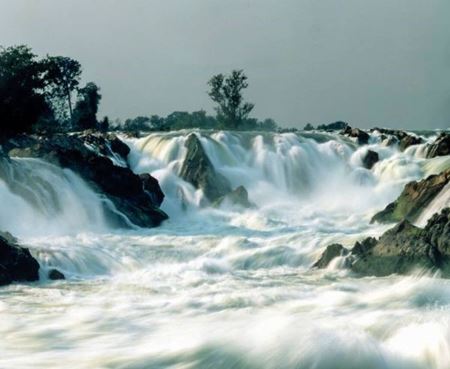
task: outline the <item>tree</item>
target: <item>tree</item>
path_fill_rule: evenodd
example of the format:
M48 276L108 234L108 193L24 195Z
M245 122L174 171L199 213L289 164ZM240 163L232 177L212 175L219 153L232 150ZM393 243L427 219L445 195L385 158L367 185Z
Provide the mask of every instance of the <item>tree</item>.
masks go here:
M45 78L48 94L55 107L60 106L59 101L66 100L68 105L70 120L72 124L73 122L72 95L79 85L79 82L82 70L79 62L68 57L58 56L47 56L45 62L44 60L46 72ZM65 109L61 110L63 114Z
M247 77L242 70L233 70L229 76L225 76L221 74L216 75L211 78L208 83L210 87L208 94L217 105L216 109L218 121L222 123L227 128L237 129L247 117L254 107L253 103L244 102L242 94L242 90L248 87Z
M94 82L88 82L84 88L79 89L78 93L79 99L76 104L73 114L73 124L75 128L82 130L89 129L93 129L97 128L97 120L96 115L98 111L98 106L101 99L101 96L99 92L99 88Z
M29 131L34 124L42 117L51 115L51 110L44 96L44 84L42 76L44 69L42 64L36 58L29 47L22 45L5 48L0 48L0 137L8 137L15 134Z

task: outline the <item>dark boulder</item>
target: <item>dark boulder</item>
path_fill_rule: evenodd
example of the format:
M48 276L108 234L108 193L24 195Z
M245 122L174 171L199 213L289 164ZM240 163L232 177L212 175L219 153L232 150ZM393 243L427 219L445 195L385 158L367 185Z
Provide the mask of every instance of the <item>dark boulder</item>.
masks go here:
M215 201L213 205L215 206L219 206L223 203L228 203L236 206L240 206L246 208L252 208L256 206L253 203L249 201L248 192L244 186L239 186L231 192Z
M342 135L352 138L356 139L356 140L360 145L367 144L369 140L370 137L368 133L358 128L351 128L350 126L346 126L341 132Z
M9 284L13 282L28 282L37 281L39 278L39 263L33 257L27 249L17 245L17 240L8 233L0 233L0 286Z
M58 270L56 269L50 269L48 273L48 278L51 280L64 280L66 279L64 274Z
M200 141L196 135L192 133L188 137L185 144L187 152L180 171L180 177L186 181L192 184L195 188L202 189L207 199L212 202L216 201L230 192L231 192L231 186L229 182L224 176L217 172L207 155Z
M414 181L407 184L403 191L397 199L380 212L374 215L371 222L387 223L392 222L397 222L406 219L412 222L418 219L421 213L447 184L450 180L450 169L449 169L438 175L432 175L423 180L418 182Z
M362 162L365 168L370 170L379 160L379 156L377 152L370 150L369 149L362 159Z
M443 156L450 155L450 134L443 132L436 139L432 144L427 147L427 155L426 153L427 158L433 158L439 156Z
M147 192L152 199L154 205L159 207L162 203L164 199L165 196L159 184L158 180L149 174L145 173L146 174L140 174L139 176L142 182L144 190Z
M157 204L161 198L160 187L156 193L151 192L151 187L147 181L147 186L140 177L132 172L128 167L115 165L113 161L101 152L111 146L110 141L101 139L98 135L88 135L84 133L80 136L59 134L49 137L24 136L8 143L7 147L10 156L29 157L40 158L61 167L70 169L79 175L90 184L93 189L105 196L114 204L118 211L125 215L131 223L143 227L156 226L169 217L164 212L160 210ZM113 225L127 227L128 223L120 216L111 212L109 217Z

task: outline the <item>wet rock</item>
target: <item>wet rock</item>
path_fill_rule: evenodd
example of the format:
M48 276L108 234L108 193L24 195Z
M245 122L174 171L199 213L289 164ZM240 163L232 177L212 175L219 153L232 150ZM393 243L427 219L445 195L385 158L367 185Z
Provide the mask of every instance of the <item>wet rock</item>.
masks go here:
M187 154L180 171L180 177L192 184L195 188L202 189L207 199L212 202L216 201L230 192L231 192L231 185L225 177L216 171L214 167L203 148L202 144L196 135L192 133L187 139L185 146L187 149Z
M392 222L397 222L406 219L413 223L418 218L421 213L427 206L434 199L450 180L450 169L449 169L438 175L432 175L423 180L418 182L414 181L407 184L397 200L391 203L383 210L373 216L371 222L387 223Z
M328 246L327 247L319 259L313 266L313 267L320 268L326 268L333 259L340 256L345 256L349 254L350 253L348 249L344 248L342 245L338 244L332 244Z
M159 207L162 203L164 199L165 196L159 184L158 180L149 174L145 173L147 174L140 174L139 176L142 182L144 190L149 193L150 197L151 197L154 204L154 205Z
M156 226L169 217L160 209L157 204L161 197L160 189L156 192L150 191L157 186L150 186L149 181L145 184L142 179L127 167L115 165L109 157L101 153L112 145L106 138L104 142L98 135L88 135L84 133L80 136L59 134L49 137L23 136L7 143L8 151L10 156L29 157L40 158L61 167L71 169L89 183L93 189L107 197L115 206L121 212L133 223L138 226L145 227ZM118 215L110 214L110 220L115 226L128 227L127 221Z
M370 150L369 149L362 159L362 162L365 168L370 170L379 160L379 156L377 152Z
M66 279L64 274L58 270L56 269L51 269L48 273L48 278L51 280L64 280Z
M350 262L349 267L352 271L360 275L375 276L386 276L392 274L407 274L419 268L434 271L440 271L444 277L450 278L450 209L446 208L440 213L434 215L428 222L425 228L421 229L404 220L391 229L385 232L379 239L369 238L355 244L352 250L347 250ZM326 264L317 262L316 267L323 268L335 257L345 252L333 246L338 252L330 253ZM326 258L324 253L319 261Z
M450 134L443 132L436 139L432 144L427 147L427 155L426 153L427 158L433 158L439 156L443 156L450 155Z
M213 205L215 206L219 206L223 203L229 203L233 205L240 206L246 208L251 208L256 206L253 203L249 201L248 196L248 192L244 186L239 186L231 192L215 201Z
M398 144L400 149L402 151L413 145L415 145L423 143L423 140L419 137L412 135L400 130L396 130L381 128L375 128L371 131L377 131L383 134L385 138L382 142L387 146Z
M358 144L362 145L368 143L370 137L369 134L362 130L358 128L351 128L350 126L346 126L344 130L341 133L341 134L351 138L353 138L357 140Z
M37 281L39 278L39 263L33 258L28 249L22 247L17 244L17 240L8 233L0 233L0 286L9 284L15 282L26 282Z

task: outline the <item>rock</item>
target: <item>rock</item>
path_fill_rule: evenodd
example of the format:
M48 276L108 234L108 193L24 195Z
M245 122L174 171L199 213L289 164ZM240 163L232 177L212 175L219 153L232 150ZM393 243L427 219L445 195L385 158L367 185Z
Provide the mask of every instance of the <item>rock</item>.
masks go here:
M344 130L349 126L348 123L342 121L338 121L333 123L320 125L317 128L317 130L334 131L339 131Z
M187 151L186 157L183 162L180 172L180 177L186 181L192 184L195 188L202 189L207 199L212 202L216 201L230 192L231 192L231 186L227 179L224 176L217 172L206 154L200 141L196 135L192 133L188 137L185 144Z
M28 249L19 246L16 242L17 240L8 233L7 234L1 233L0 236L0 286L9 284L13 282L26 282L37 281L39 278L39 263L33 258Z
M403 151L410 146L423 143L423 140L419 137L411 135L405 132L400 130L396 130L381 128L376 127L370 131L377 131L384 135L383 143L387 146L393 145L394 144L398 144L401 151Z
M85 133L79 136L73 135L58 134L50 137L23 136L7 143L9 156L30 157L40 158L61 167L70 169L79 175L90 184L93 189L105 196L114 204L116 208L128 218L130 222L138 226L145 227L156 226L169 217L159 208L158 202L161 198L161 190L158 185L156 193L150 191L157 186L151 186L149 179L146 184L139 176L135 174L127 167L115 165L111 159L103 154L104 150L109 150L110 143L106 138L95 135L89 135ZM110 220L115 226L128 227L128 223L121 217L116 214L110 213Z
M365 168L370 170L379 160L379 156L377 152L370 150L369 149L362 159L363 164Z
M369 134L362 130L358 128L351 128L350 126L346 126L345 128L340 134L344 135L348 137L355 138L360 145L367 144L370 138Z
M379 239L369 238L361 242L357 242L351 251L343 251L334 245L328 246L340 251L330 252L326 255L328 248L315 265L320 268L324 268L333 258L342 254L349 253L349 268L354 272L360 275L373 276L386 276L392 274L407 274L418 268L441 272L444 277L450 278L450 208L446 208L440 213L433 216L428 222L425 228L421 229L404 220L391 229L385 232ZM319 263L323 259L328 263Z
M322 254L320 258L313 266L314 267L322 269L327 267L331 261L337 257L341 256L345 256L349 254L349 250L348 250L341 245L339 244L332 244L328 246Z
M434 199L450 180L450 169L449 169L438 175L432 175L423 180L418 182L414 181L407 184L398 198L394 202L389 204L385 209L373 216L371 222L387 223L392 222L397 222L406 219L413 223L418 218L421 213L427 206Z
M234 190L226 195L220 198L214 202L213 206L219 206L223 203L229 203L233 205L240 206L246 208L252 208L256 206L253 203L249 201L248 197L248 193L245 187L243 186L239 186Z
M66 279L64 274L58 270L56 269L50 269L48 273L48 278L51 280L64 280Z
M436 138L436 139L432 144L427 147L427 155L426 153L427 158L433 158L439 156L443 156L450 155L450 134L443 132Z
M158 180L149 174L140 174L139 176L143 184L143 187L145 191L149 194L153 201L154 205L159 207L162 203L164 199L165 196L159 184Z

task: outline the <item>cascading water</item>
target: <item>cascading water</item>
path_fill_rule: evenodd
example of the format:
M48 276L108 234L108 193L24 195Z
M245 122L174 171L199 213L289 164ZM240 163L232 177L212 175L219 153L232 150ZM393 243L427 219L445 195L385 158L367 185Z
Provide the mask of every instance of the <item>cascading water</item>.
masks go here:
M73 173L39 161L14 159L0 182L0 223L5 229L17 234L45 267L58 267L68 275L68 281L9 286L0 290L0 337L0 368L198 368L296 368L333 369L388 368L447 369L450 365L450 319L445 312L450 305L450 283L431 275L393 276L382 278L354 278L336 262L326 270L310 270L311 265L326 245L337 241L347 246L369 235L377 236L390 226L369 225L371 216L397 197L406 183L450 167L449 158L425 159L423 147L411 147L404 152L383 145L377 135L372 135L369 144L361 147L335 134L287 134L195 131L216 170L227 178L233 187L245 185L256 208L244 209L226 204L217 208L205 205L204 194L178 176L186 153L185 143L190 132L157 133L138 139L125 139L130 147L129 164L136 173L149 172L159 180L166 197L162 207L171 217L159 228L118 231L108 227L104 201ZM380 161L370 170L363 168L363 158L369 149L379 153ZM425 221L437 204L431 203L420 220Z

